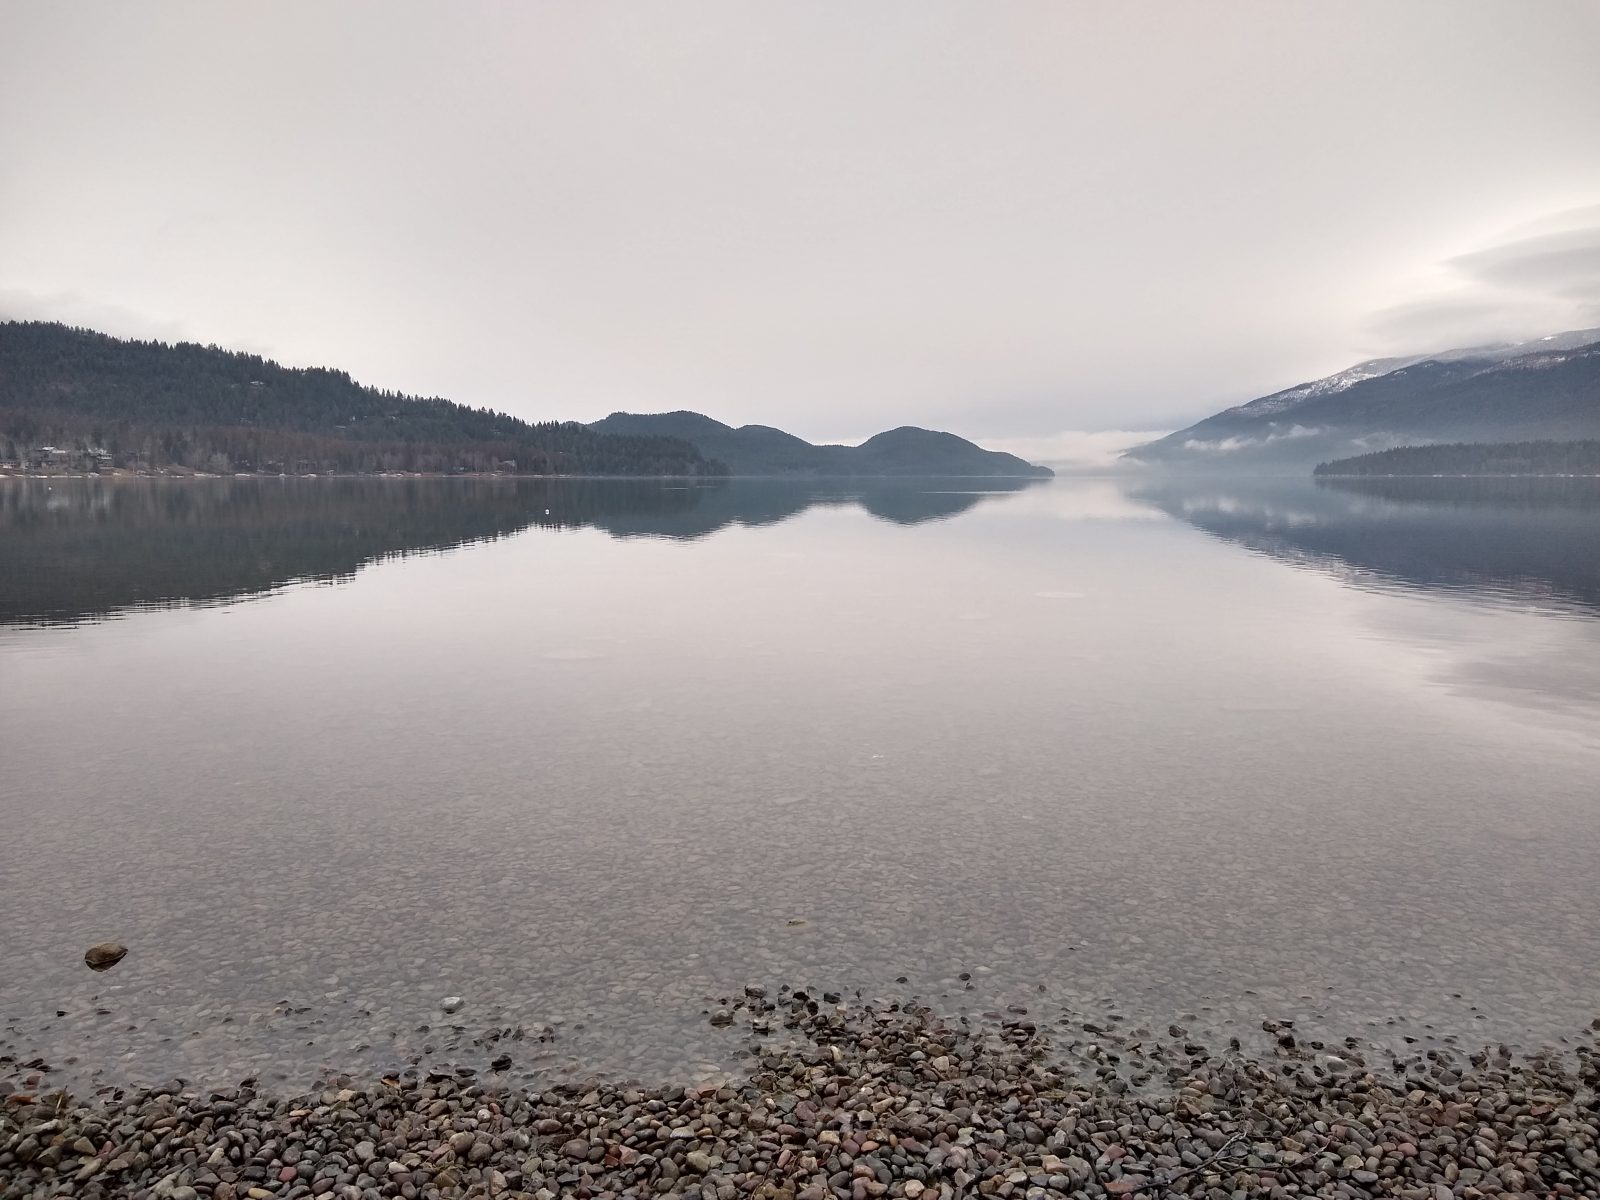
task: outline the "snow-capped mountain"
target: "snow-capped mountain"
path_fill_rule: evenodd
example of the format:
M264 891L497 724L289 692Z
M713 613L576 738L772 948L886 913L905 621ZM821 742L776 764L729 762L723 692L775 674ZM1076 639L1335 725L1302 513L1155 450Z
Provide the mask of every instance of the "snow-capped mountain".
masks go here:
M1559 333L1524 342L1496 344L1366 361L1324 378L1305 383L1229 408L1192 426L1127 452L1130 460L1227 471L1245 465L1287 468L1399 445L1445 440L1474 441L1557 439L1600 436L1600 328Z
M1356 384L1391 373L1396 370L1424 360L1427 356L1418 356L1368 360L1329 376L1262 397L1224 411L1230 413L1264 416L1288 411L1304 400L1340 392Z

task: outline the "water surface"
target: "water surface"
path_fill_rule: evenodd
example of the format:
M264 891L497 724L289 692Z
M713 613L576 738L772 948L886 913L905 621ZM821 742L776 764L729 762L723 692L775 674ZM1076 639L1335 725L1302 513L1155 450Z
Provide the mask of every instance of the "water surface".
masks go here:
M1027 488L956 483L723 485L422 481L7 482L0 485L0 1054L44 1058L62 1081L308 1079L322 1070L393 1070L417 1057L481 1067L509 1044L472 1045L488 1031L518 1029L513 1071L690 1075L735 1063L749 1036L708 1026L704 1010L745 983L808 982L977 1012L1006 1004L1240 1033L1275 1015L1336 1034L1537 1044L1572 1033L1600 1013L1600 788L1600 491L1585 484L1505 487L1067 480ZM113 937L132 952L103 977L82 967L82 949ZM466 1005L446 1021L437 1002L452 993Z

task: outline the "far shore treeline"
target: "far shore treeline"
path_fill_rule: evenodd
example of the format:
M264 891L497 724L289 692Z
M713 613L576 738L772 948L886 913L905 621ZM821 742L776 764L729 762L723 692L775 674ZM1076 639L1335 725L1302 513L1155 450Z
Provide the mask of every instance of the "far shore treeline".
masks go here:
M288 368L261 357L198 344L124 340L55 323L0 323L0 460L24 469L110 469L289 474L406 472L443 473L495 472L542 475L725 476L728 470L679 437L601 433L576 422L531 423L497 412L363 386L342 371L323 368Z
M1456 475L1467 476L1600 475L1600 440L1540 441L1508 443L1451 443L1402 447L1324 462L1314 469L1315 476L1405 476Z

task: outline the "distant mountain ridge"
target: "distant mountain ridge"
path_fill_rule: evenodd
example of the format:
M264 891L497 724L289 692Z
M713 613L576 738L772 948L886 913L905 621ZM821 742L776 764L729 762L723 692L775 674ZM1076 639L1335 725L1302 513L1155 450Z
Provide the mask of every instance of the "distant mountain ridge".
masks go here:
M857 446L813 444L777 428L761 425L734 427L696 412L680 411L654 414L614 413L589 425L590 429L607 434L672 437L692 444L705 456L726 465L734 475L842 477L917 476L1044 478L1054 475L1051 470L1003 452L987 450L953 434L906 426L879 433Z
M1366 361L1337 373L1230 408L1180 431L1126 452L1131 460L1195 469L1288 468L1400 446L1434 442L1512 442L1600 438L1600 328L1559 333L1529 342L1453 349L1429 354Z

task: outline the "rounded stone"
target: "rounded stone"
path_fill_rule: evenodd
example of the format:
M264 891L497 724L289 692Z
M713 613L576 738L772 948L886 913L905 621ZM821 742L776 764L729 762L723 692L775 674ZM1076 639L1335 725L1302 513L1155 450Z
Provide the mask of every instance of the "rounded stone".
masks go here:
M127 947L115 942L105 942L90 947L84 954L84 962L92 970L98 972L106 971L121 961L128 952Z

